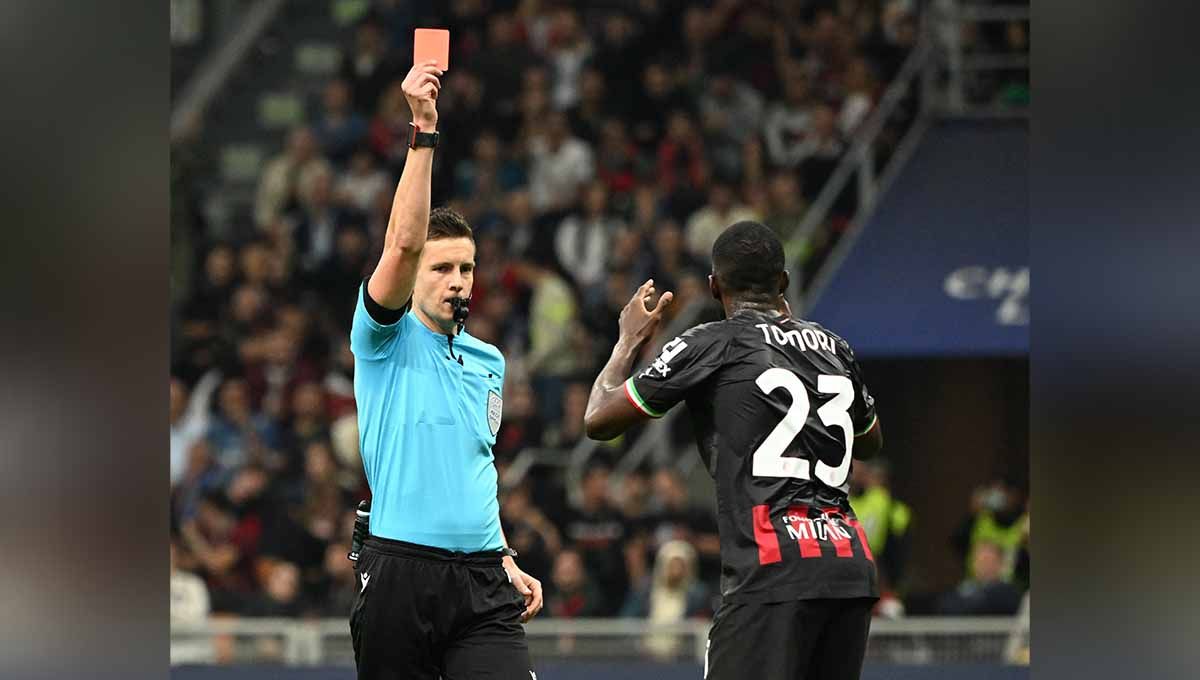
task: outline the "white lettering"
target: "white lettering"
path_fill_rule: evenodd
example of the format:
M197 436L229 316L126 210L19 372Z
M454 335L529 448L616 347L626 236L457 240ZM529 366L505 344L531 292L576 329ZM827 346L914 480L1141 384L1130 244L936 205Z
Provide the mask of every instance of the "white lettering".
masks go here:
M823 332L817 331L817 335L822 349L833 354L834 350L833 344L829 336Z
M776 326L771 326L771 330L773 334L775 340L778 344L783 345L787 345L787 337L783 330Z
M764 335L764 341L770 343L770 335L768 331L768 324L762 323L764 324L758 324L754 327L760 328Z
M943 286L947 296L961 300L993 299L1001 302L995 313L996 323L1003 325L1026 325L1030 322L1027 301L1029 290L1029 267L1022 267L1011 270L1005 267L990 268L974 265L960 268L951 272L945 279Z
M786 334L791 345L798 348L803 352L807 350L801 338L800 332L796 330L789 330Z

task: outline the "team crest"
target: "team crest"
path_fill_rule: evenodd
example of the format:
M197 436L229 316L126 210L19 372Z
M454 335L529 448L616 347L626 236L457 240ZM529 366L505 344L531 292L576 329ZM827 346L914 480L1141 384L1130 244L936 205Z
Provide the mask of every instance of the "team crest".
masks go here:
M502 416L502 399L498 393L490 389L488 393L487 412L487 416L489 428L492 436L496 435L500 427Z

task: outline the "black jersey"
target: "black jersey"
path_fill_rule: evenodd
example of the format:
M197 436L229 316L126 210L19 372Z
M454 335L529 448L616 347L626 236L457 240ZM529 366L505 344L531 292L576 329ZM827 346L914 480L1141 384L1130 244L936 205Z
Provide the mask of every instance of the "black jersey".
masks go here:
M878 597L877 576L865 535L849 506L847 494L854 437L874 427L875 408L848 343L814 322L753 310L744 310L727 319L694 327L664 345L660 356L624 384L628 399L648 416L659 417L682 399L688 404L700 453L715 482L722 563L722 594L732 602L767 602L814 598Z

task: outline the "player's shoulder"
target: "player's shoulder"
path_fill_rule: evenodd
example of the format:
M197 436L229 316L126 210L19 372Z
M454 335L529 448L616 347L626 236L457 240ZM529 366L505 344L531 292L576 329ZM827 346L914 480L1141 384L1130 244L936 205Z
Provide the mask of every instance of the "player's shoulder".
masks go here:
M740 325L731 323L728 318L699 324L688 328L676 338L696 347L712 348L722 346L737 334Z

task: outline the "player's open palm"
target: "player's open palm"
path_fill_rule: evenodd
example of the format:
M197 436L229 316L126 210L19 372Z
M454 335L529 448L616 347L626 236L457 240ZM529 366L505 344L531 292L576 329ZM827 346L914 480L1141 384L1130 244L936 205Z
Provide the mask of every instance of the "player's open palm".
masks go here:
M441 86L439 77L444 73L438 68L436 60L431 60L420 64L415 64L410 70L402 83L402 89L413 114L413 123L424 129L432 129L436 124L438 116L436 102Z
M619 319L619 324L621 340L632 343L634 347L639 347L653 336L662 318L664 312L673 299L673 293L669 291L663 293L655 306L650 307L649 303L655 292L653 279L649 279L639 287L621 313Z

